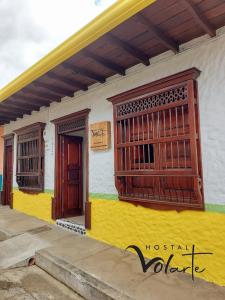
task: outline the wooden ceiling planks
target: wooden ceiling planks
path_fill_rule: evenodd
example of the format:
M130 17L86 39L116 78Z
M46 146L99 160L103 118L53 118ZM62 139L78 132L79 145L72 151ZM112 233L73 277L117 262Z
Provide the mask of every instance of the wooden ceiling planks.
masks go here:
M100 38L84 49L63 63L59 65L35 81L0 104L0 123L7 123L25 114L30 114L32 110L39 110L41 106L49 106L52 102L59 101L65 96L73 97L74 93L80 90L86 91L89 86L97 82L104 83L107 77L117 74L124 76L127 69L141 62L145 65L149 65L149 59L168 50L175 52L179 51L179 45L204 34L206 32L211 36L215 36L215 30L220 27L225 25L225 0L158 0L156 2Z

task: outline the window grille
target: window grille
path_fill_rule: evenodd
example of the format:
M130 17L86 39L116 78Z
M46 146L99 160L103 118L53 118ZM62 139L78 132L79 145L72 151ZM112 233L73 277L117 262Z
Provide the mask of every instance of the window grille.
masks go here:
M143 202L147 204L157 205L179 209L187 207L197 209L203 209L203 195L201 181L201 169L198 121L197 86L195 80L189 80L174 84L169 81L169 85L161 89L148 93L143 96L135 97L131 100L120 103L118 95L114 108L115 167L116 186L118 190L120 199L135 202ZM122 97L127 97L123 93Z
M44 185L44 148L43 131L46 124L40 123L36 123L34 124L23 128L16 131L17 135L17 169L16 178L19 189L29 192L39 192L43 191Z

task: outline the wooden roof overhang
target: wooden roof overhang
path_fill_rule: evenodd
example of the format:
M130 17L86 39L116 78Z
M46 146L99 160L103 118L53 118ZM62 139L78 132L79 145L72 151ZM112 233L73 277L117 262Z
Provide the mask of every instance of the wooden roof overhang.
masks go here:
M85 91L94 83L104 83L107 78L116 74L124 77L127 69L137 64L141 63L147 67L150 63L150 58L169 50L175 53L179 52L179 45L198 37L207 34L212 37L216 35L216 29L225 25L225 0L159 0L155 1L151 0L136 1L132 0L121 0L89 24L83 30L101 30L95 38L91 38L84 44L73 50L71 55L69 44L71 40L66 41L66 46L61 46L61 53L57 48L30 69L0 91L0 124L5 124L22 116L38 110L43 106L48 106L53 102L60 102L64 96L73 97L77 91ZM82 42L85 36L79 32L75 35L78 36L77 41L82 37ZM44 63L50 61L49 57L54 54L54 63ZM113 19L112 24L107 25Z

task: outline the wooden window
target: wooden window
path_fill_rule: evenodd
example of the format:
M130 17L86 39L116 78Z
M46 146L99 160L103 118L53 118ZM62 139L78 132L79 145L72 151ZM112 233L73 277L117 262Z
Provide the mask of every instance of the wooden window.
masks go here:
M22 128L16 131L17 135L17 167L16 178L19 189L29 192L39 192L43 191L44 187L44 147L43 132L45 125L44 123L35 123L35 124Z
M202 175L199 134L198 104L197 85L196 79L200 72L194 68L121 94L108 99L114 104L115 177L116 185L119 195L119 199L127 201L138 202L153 207L182 209L186 208L195 209L203 209L203 198Z

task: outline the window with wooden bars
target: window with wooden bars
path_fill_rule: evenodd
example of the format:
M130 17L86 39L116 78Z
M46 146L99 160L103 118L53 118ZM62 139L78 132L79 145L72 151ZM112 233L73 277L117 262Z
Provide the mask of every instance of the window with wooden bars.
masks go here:
M43 131L45 127L45 124L40 122L20 129L16 131L17 135L17 167L16 178L19 189L28 192L39 192L43 191L44 187L44 148Z
M193 68L113 97L108 99L114 104L115 182L119 195L119 199L143 204L151 207L181 209L204 209L202 175L199 128L198 100L196 79L200 73L197 69Z

